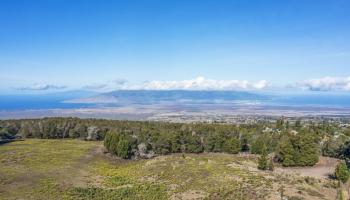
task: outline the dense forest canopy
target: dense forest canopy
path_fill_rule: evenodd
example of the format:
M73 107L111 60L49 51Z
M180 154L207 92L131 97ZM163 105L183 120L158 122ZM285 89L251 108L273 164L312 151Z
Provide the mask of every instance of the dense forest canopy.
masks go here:
M241 152L249 152L254 154L273 153L275 160L279 162L284 166L310 166L316 164L319 155L342 158L346 159L350 158L350 128L348 124L332 120L315 121L287 120L282 118L274 121L268 120L255 123L247 124L193 123L188 124L182 123L153 122L145 121L127 121L92 119L66 118L45 118L41 119L9 120L0 121L0 137L3 141L18 138L80 138L86 140L104 140L104 145L108 151L122 158L149 158L158 155L164 155L172 153L224 152L234 154Z

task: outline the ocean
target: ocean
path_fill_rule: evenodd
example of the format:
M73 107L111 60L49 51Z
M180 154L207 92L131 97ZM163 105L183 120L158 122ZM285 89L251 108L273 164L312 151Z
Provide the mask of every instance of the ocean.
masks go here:
M345 108L350 108L350 94L319 94L279 95L273 94L275 95L267 95L269 98L255 100L251 98L246 100L242 98L236 101L233 100L232 103L236 105L242 102L242 104L247 105L247 103L257 103L261 105L286 106L315 107ZM0 111L23 110L52 109L64 109L85 108L89 108L98 107L102 104L70 103L64 103L63 101L69 100L77 97L77 95L73 97L72 95L60 95L57 94L53 95L0 95ZM219 104L223 101L218 101L218 99L213 98L213 104ZM113 104L103 105L104 106L111 107L115 106ZM184 104L191 102L187 99ZM196 101L198 105L201 102ZM229 102L226 99L225 103Z

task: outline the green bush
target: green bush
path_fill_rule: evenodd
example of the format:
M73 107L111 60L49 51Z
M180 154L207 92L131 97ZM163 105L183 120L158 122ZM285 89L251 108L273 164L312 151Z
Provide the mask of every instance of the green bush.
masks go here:
M341 162L337 165L337 166L335 170L335 173L334 174L336 178L340 181L344 183L349 179L349 171L345 162L343 161Z
M128 137L121 133L116 131L111 131L107 133L104 140L104 145L108 151L118 156L119 157L126 159L131 157L131 144L128 138Z
M276 155L278 160L282 163L282 165L286 167L291 166L311 166L315 165L318 161L319 157L318 152L318 147L316 142L311 134L301 134L299 135L292 135L286 136L282 138L277 149Z
M184 143L186 148L185 149L186 152L189 153L199 153L203 152L204 149L201 142L201 138L199 136L195 135L188 135L185 139L185 143Z
M250 150L252 154L262 154L262 149L265 144L264 140L260 137L258 137L252 144Z
M228 139L224 142L223 148L224 152L228 153L235 154L239 153L241 148L240 141L237 139L233 137L232 137Z
M117 155L118 156L122 158L126 159L131 157L131 149L130 142L124 137L126 136L120 136L119 139L117 146L117 151L116 149Z

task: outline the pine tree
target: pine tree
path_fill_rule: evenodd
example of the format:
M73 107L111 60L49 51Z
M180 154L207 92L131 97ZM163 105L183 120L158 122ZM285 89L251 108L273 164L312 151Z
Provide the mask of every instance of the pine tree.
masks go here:
M239 152L241 148L240 141L237 139L233 137L232 137L228 139L224 142L223 148L226 153L236 154L239 153Z
M253 143L251 146L251 149L250 150L252 154L262 154L262 150L264 145L265 147L265 142L263 138L264 137L258 137Z
M267 170L268 168L268 155L266 145L263 145L262 150L262 152L258 161L258 169L263 170Z
M279 147L278 157L279 161L281 161L283 166L286 167L291 166L295 166L295 160L294 160L296 156L296 152L295 152L292 144L289 138L285 138L280 142Z
M310 135L312 134L304 134L304 135L298 138L298 147L299 155L297 158L296 164L299 166L311 166L315 165L318 161L319 157L318 154L318 150L317 145L314 140L314 138Z

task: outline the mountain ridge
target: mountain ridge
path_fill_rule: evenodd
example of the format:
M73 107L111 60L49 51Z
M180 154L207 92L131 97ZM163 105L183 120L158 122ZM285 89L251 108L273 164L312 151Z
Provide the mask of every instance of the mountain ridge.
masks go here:
M139 103L149 103L172 102L205 102L226 101L259 100L265 100L270 99L268 95L259 94L251 92L241 91L225 91L203 90L117 90L100 94L85 98L78 98L65 101L65 103L81 103L92 104L96 103L100 104Z

